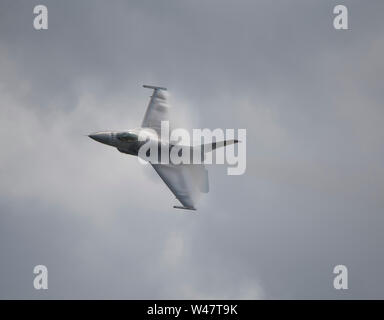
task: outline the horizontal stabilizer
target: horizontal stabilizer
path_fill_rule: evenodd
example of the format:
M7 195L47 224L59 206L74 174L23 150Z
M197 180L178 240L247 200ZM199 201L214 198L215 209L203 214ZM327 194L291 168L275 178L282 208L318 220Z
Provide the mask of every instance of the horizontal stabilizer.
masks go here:
M148 85L143 85L144 88L154 89L157 90L155 89L162 90L167 90L167 88L163 87L154 86Z
M179 209L192 210L197 210L193 207L189 207L179 206L173 206L173 208Z

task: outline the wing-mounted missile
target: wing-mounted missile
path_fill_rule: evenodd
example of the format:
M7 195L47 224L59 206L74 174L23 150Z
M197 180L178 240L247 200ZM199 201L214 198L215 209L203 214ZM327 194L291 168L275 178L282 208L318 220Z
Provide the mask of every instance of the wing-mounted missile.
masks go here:
M157 90L162 90L166 91L168 89L164 87L155 86L147 85L143 85L144 88L147 88Z
M197 210L193 207L178 206L174 206L172 207L178 209L191 210L195 211Z

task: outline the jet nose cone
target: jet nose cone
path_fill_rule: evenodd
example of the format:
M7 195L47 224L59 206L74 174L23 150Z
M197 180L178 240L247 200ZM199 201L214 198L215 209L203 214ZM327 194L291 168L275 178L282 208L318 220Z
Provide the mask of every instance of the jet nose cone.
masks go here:
M95 133L89 134L88 136L92 139L96 141L102 143L107 144L109 145L111 141L111 136L109 132L97 132Z
M96 140L97 134L93 133L91 134L90 134L87 136L94 140Z

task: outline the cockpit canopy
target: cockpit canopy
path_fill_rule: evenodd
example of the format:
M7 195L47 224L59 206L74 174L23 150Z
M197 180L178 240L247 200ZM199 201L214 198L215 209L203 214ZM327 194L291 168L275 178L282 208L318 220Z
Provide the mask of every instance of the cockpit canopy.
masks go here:
M137 134L130 132L121 132L116 134L117 139L123 142L132 142L137 141L138 137Z

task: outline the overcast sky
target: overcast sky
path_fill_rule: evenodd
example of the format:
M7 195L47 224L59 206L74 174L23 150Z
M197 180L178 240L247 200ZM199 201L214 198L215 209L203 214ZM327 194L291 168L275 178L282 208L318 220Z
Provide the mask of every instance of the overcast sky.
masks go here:
M0 8L0 298L108 298L151 299L184 298L307 299L384 298L384 167L384 86L384 2L380 0L362 1L288 1L284 0L246 1L223 0L155 1L22 1L2 0ZM182 126L198 128L247 128L247 170L243 176L227 176L225 166L210 166L210 193L202 198L196 214L173 209L177 201L152 168L140 164L137 159L89 139L85 134L104 129L118 130L140 126L151 92L141 87L143 83L168 87L171 96L170 102ZM33 6L44 3L49 9L49 30L37 31L33 28ZM349 30L337 31L333 28L333 6L343 4L349 8ZM349 290L338 291L333 288L333 267L339 264L347 265L349 273ZM46 264L49 274L49 290L33 289L33 266Z

